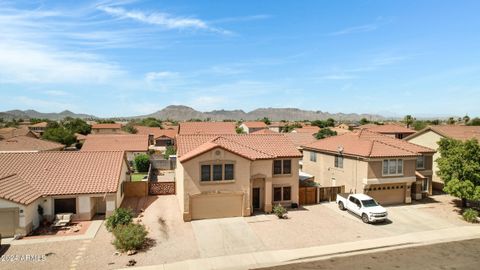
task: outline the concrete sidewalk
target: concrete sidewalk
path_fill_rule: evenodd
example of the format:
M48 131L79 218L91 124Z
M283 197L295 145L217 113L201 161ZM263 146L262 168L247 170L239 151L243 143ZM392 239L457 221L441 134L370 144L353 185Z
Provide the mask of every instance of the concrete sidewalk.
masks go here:
M480 226L472 225L438 230L418 232L389 237L358 241L329 245L288 250L276 250L256 252L234 255L217 257L203 258L184 261L174 263L134 268L143 270L158 269L163 269L167 270L176 269L247 269L314 260L327 259L327 258L388 250L413 246L429 245L437 243L480 238Z

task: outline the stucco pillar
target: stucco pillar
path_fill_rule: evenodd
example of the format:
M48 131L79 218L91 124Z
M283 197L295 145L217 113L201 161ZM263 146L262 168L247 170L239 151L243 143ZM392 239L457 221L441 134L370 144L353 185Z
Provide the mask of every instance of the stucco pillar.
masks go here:
M411 183L407 183L405 193L405 203L410 203L412 202L411 193Z
M267 213L271 213L272 211L272 200L273 202L272 195L272 190L273 192L272 183L272 179L270 178L266 178L265 181L265 194L264 207L264 211Z

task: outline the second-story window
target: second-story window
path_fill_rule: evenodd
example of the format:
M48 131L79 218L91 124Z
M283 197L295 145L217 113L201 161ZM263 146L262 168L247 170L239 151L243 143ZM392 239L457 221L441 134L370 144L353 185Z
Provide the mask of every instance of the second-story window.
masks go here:
M316 152L310 152L310 161L314 162L318 161L317 160Z
M425 156L422 155L422 156L417 157L416 166L417 169L424 169L425 167Z
M338 156L335 156L334 166L337 168L343 168L343 160L344 160L343 156L336 155Z
M223 164L207 164L201 165L201 179L199 179L203 182L212 181L219 181L234 180L234 164L229 163L225 163Z
M401 159L390 159L388 160L384 160L383 163L383 175L403 175L403 160Z
M274 160L273 165L273 173L274 175L291 174L292 168L291 169L292 164L290 159L287 159L283 160Z

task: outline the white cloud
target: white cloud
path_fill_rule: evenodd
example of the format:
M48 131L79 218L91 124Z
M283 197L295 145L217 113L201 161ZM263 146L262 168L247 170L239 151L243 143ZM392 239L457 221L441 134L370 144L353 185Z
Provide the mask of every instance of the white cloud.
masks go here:
M48 90L43 92L46 94L52 96L66 96L70 95L66 92L61 90Z
M376 24L365 24L367 25L363 25L346 28L332 33L330 33L330 35L335 36L351 34L358 33L374 31L380 27Z
M51 112L55 111L68 110L79 111L79 107L74 104L67 103L40 99L23 96L18 96L10 98L11 102L15 107L20 108L29 108L45 112Z
M145 77L146 81L150 82L152 81L166 79L175 78L179 76L180 75L176 72L164 71L160 71L158 72L150 72L146 73Z
M101 6L97 6L98 9L107 13L113 16L125 19L130 19L141 22L149 24L161 26L167 29L193 29L206 30L220 33L225 34L230 34L231 32L213 27L209 25L204 21L199 19L187 17L177 17L167 13L161 13L157 12L147 13L139 11L130 11L121 7Z
M6 83L104 83L124 73L117 65L101 60L97 56L70 51L64 51L53 48L33 44L27 42L5 41L0 44L0 81Z

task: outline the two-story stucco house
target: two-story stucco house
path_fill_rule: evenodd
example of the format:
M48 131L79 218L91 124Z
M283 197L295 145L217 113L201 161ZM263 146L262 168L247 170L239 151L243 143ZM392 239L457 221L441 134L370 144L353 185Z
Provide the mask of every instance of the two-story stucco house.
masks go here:
M430 126L412 135L408 136L405 140L412 143L437 150L439 146L438 143L441 139L446 138L454 139L463 141L476 138L478 140L480 140L480 126L472 126L450 125L437 125L435 126ZM434 189L442 190L444 185L442 180L437 174L438 169L436 160L441 156L438 151L433 157L433 185Z
M346 192L367 194L384 204L410 203L412 198L419 199L431 193L432 157L436 150L409 143L403 140L364 130L359 130L354 132L319 140L304 147L303 171L314 176L316 181L322 186L344 186Z
M197 219L216 218L240 216L249 216L255 211L271 212L273 204L281 204L289 207L293 204L298 204L298 194L299 176L298 163L302 156L290 140L281 134L235 135L230 134L222 135L202 135L177 135L177 162L176 173L177 195L184 220L188 221Z

